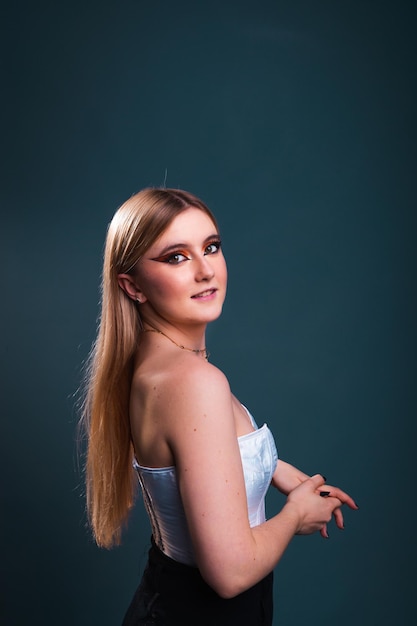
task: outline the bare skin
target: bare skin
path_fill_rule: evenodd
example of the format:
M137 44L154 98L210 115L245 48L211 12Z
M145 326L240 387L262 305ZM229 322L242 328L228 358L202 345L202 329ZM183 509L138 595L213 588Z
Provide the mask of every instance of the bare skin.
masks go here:
M338 528L343 528L342 504L357 508L352 498L339 488L325 485L330 497L320 497L319 493L324 487L324 478L319 475L310 477L284 461L278 461L272 484L288 495L287 502L279 513L258 527L249 528L245 486L237 437L251 432L253 428L246 411L232 394L227 379L221 371L198 354L180 348L161 334L143 333L137 355L131 393L131 427L136 456L140 464L151 467L175 466L181 495L199 569L207 582L221 597L230 598L247 589L267 575L275 566L295 534L327 533L326 526L334 515ZM189 209L177 217L139 263L133 275L120 275L119 283L130 297L141 301L140 309L145 329L157 328L167 334L171 340L190 349L201 350L205 345L205 325L220 315L226 288L226 269L221 251L213 242L213 225L207 215L196 209ZM177 242L182 242L173 261L160 260L163 251Z

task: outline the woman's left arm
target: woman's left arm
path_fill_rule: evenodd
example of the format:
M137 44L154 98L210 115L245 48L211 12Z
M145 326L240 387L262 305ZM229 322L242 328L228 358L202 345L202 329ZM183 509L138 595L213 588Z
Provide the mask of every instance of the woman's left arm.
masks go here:
M310 477L295 467L284 461L279 459L274 473L272 479L271 484L286 496L294 489Z

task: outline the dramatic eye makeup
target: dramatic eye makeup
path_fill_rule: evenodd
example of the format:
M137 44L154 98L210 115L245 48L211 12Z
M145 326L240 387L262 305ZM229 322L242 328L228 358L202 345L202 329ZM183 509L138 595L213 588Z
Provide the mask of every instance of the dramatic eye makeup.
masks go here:
M153 261L175 265L179 264L187 260L190 260L190 252L188 251L189 247L185 244L175 244L164 249L159 256L152 258ZM218 253L221 248L221 242L218 235L212 235L205 240L203 247L204 255L210 255Z
M204 255L205 254L215 254L219 252L221 248L221 240L218 238L214 238L216 239L211 240L206 246Z
M161 257L154 259L156 261L172 264L174 265L182 262L189 259L189 258L184 252L178 251L176 252L170 253Z

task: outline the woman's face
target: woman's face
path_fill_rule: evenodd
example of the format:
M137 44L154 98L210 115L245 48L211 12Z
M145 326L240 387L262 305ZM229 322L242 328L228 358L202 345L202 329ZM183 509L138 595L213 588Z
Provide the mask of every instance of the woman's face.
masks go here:
M179 214L139 261L134 272L134 280L140 291L141 312L145 320L151 314L153 319L155 315L171 323L188 325L205 324L217 318L221 312L226 293L227 277L227 270L217 229L208 215L200 209L191 207Z

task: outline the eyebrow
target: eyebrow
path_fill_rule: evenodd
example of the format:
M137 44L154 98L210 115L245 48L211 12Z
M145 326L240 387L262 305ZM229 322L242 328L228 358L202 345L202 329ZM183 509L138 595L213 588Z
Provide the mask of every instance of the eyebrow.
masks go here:
M181 250L190 247L188 243L177 243L168 246L163 249L155 258L156 259L165 256L171 252ZM203 246L211 241L216 240L214 239L219 239L219 233L215 232L217 233L212 234L205 238L203 242Z

